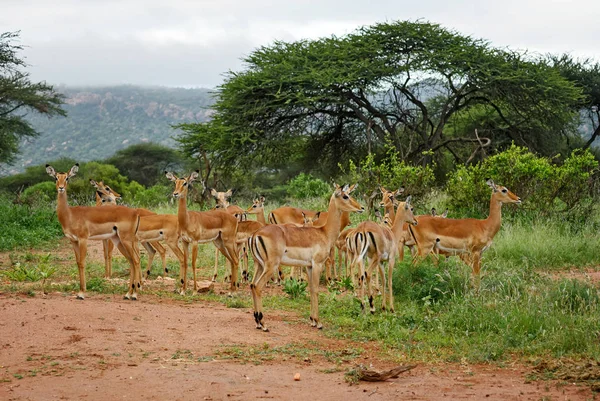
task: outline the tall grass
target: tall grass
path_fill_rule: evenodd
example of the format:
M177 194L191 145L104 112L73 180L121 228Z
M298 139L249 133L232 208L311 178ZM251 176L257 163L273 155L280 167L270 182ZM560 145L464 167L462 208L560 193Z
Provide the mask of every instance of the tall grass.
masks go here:
M35 208L24 205L15 205L10 200L5 197L0 196L0 215L2 226L0 233L0 251L5 251L22 248L35 247L52 240L58 239L62 234L62 229L57 219L55 211L51 205L35 207Z

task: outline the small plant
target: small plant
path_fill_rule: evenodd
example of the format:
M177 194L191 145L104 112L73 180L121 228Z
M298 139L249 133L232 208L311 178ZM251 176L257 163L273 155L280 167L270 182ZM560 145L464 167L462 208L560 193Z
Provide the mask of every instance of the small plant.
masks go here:
M305 282L300 282L293 279L289 279L284 281L283 291L287 294L293 299L298 298L306 293L307 283Z

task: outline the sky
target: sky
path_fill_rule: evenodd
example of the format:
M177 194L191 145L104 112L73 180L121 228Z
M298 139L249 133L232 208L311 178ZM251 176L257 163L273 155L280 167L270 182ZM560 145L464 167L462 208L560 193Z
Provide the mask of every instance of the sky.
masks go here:
M569 53L576 57L588 57L600 61L600 0L478 0L389 0L356 1L308 0L214 0L0 0L0 32L21 30L20 44L27 46L22 54L30 65L28 69L34 80L44 80L53 85L104 85L125 84L212 88L221 83L225 72L243 70L242 58L260 46L268 45L275 40L291 41L346 34L362 26L384 21L405 20L423 20L437 23L465 34L489 40L494 46L530 51L536 53Z

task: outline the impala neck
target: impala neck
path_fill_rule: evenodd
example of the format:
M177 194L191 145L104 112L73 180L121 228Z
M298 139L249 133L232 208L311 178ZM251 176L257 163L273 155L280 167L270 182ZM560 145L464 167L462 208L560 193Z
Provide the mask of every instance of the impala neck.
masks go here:
M490 212L488 217L486 220L488 228L493 236L499 231L501 224L501 212L502 202L497 200L494 192L491 197L490 204Z
M264 208L258 213L257 214L257 221L262 224L265 225L267 224L264 213Z
M178 221L179 227L186 227L187 225L187 217L188 219L187 210L187 191L185 191L180 194L178 201Z
M394 209L394 204L392 203L390 204L386 204L384 209L384 213L388 213L392 222L395 222L395 219L396 215Z
M101 206L102 204L102 199L98 194L96 191L96 206Z
M339 235L341 230L341 223L342 211L337 208L334 194L331 198L329 203L327 220L325 224L322 228L324 231L328 239L330 247L335 242Z
M397 211L397 213L392 221L393 223L391 229L392 232L396 238L400 238L402 236L404 223L406 222L406 210L403 204L399 204Z
M68 205L67 198L67 194L66 190L62 192L58 192L57 201L57 213L58 219L60 223L63 228L67 225L70 218L71 211Z

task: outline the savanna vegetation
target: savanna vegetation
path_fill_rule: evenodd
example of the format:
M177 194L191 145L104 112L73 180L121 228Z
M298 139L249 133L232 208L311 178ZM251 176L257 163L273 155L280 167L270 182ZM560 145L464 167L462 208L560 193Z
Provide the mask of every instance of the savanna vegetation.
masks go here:
M484 256L480 288L472 287L469 268L454 256L436 266L429 260L411 267L410 256L396 265L393 277L396 313L365 314L353 293L353 281L342 278L321 289L320 302L325 335L362 341L377 341L383 352L398 360L488 361L529 360L552 358L599 359L600 353L597 324L600 296L597 284L585 277L599 266L598 158L592 142L599 133L600 73L596 61L572 59L569 55L536 56L493 46L489 43L427 22L388 22L365 27L345 36L288 43L278 42L259 48L245 58L246 70L229 73L216 94L213 119L205 123L190 122L176 126L177 151L154 144L135 145L103 160L81 163L79 175L68 186L70 204L94 204L94 193L88 179L103 180L122 195L124 204L175 214L178 207L169 199L174 186L164 178L164 169L186 173L199 168L200 178L190 194L190 208L206 210L214 205L205 187L235 188L233 202L246 209L258 195L266 196L266 213L284 204L325 211L333 182L359 183L356 198L369 209L365 215L352 215L353 224L371 218L380 200L379 187L403 188L412 196L416 214L448 209L450 218L485 217L489 210L490 189L484 184L488 177L522 197L522 206L504 206L502 228ZM56 190L42 165L28 167L24 173L1 178L0 212L6 229L0 232L0 251L10 252L11 263L0 271L3 291L29 291L20 281L40 281L61 291L76 291L73 260L65 263L24 251L27 247L56 247L62 232L54 214ZM291 309L308 318L307 286L289 279L283 286L284 294L266 296L265 307ZM121 292L122 287L102 278L103 264L90 262L88 292ZM244 287L233 299L213 293L193 296L222 302L231 307L251 307L253 301ZM199 258L200 275L210 278L214 254L212 246L202 246ZM67 171L76 160L64 159L49 161L58 171ZM179 263L172 257L168 262L171 277L179 275ZM116 263L116 276L125 277L127 268L123 261ZM181 297L169 292L157 291L158 296Z

